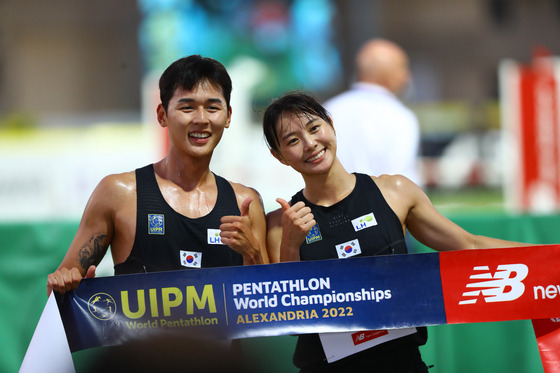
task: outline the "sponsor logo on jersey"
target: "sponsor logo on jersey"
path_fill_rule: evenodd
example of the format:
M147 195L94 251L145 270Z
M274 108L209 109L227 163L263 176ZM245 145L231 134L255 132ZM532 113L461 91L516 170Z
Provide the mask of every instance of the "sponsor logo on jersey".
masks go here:
M148 234L153 235L165 235L164 215L162 214L148 214Z
M180 257L181 265L185 267L192 268L201 268L201 264L202 254L201 252L187 251L181 250L180 253Z
M342 259L351 257L357 255L361 253L361 250L359 242L357 239L356 239L340 244L336 245L336 249L338 256L338 257Z
M458 304L472 304L476 303L482 293L484 301L488 303L495 302L505 302L514 300L522 296L525 290L525 286L522 281L527 277L529 270L526 264L509 264L507 265L498 265L496 272L492 275L488 266L475 266L472 270L476 272L469 277L472 281L465 286L476 290L464 292L463 298Z
M373 213L369 213L369 214L364 215L352 220L351 222L356 232L377 225L377 222Z
M308 244L322 240L322 236L317 223L310 231L307 235L306 238L306 243Z
M216 245L220 244L223 245L220 235L220 229L207 229L207 243L210 244Z

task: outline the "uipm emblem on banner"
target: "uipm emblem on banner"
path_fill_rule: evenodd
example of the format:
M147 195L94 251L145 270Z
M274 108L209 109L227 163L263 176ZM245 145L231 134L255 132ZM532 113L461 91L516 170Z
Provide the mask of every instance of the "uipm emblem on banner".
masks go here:
M100 320L108 320L114 317L116 313L116 304L113 298L109 294L105 293L97 293L90 297L88 304L88 309L91 314L96 318Z

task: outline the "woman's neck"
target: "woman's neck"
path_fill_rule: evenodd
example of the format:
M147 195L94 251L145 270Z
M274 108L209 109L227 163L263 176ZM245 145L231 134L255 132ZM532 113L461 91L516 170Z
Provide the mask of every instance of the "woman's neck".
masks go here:
M305 182L305 187L303 190L304 197L310 202L317 205L328 207L333 205L342 200L352 192L355 186L356 180L355 175L347 172L337 159L328 173L316 175L302 175Z

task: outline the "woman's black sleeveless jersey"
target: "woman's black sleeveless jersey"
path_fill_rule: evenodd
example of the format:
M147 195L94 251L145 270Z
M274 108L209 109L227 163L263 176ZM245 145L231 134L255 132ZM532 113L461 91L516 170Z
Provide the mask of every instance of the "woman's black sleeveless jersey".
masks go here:
M404 254L408 252L406 245L402 226L397 216L387 203L375 182L368 175L356 173L356 184L354 190L344 199L329 207L315 205L306 200L301 191L292 197L291 204L302 201L311 209L317 224L308 234L305 241L300 247L300 257L302 261L331 259L336 258L344 259L356 256L367 256ZM407 345L415 349L427 341L427 328L419 328L417 333L394 340L348 357L329 365L342 365L350 359L363 358L383 359L394 352L397 356ZM326 359L317 334L300 335L294 356L294 364L300 368L316 366L327 366Z

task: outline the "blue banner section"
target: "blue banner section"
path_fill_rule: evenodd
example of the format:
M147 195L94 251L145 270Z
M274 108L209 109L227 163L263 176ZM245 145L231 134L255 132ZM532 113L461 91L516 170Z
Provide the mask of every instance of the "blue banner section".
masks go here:
M92 347L114 345L163 331L205 335L228 339L308 333L400 328L405 327L445 324L446 320L440 273L438 253L429 253L329 260L312 262L298 262L253 266L215 268L118 276L83 280L77 291L56 296L70 346L72 352Z

